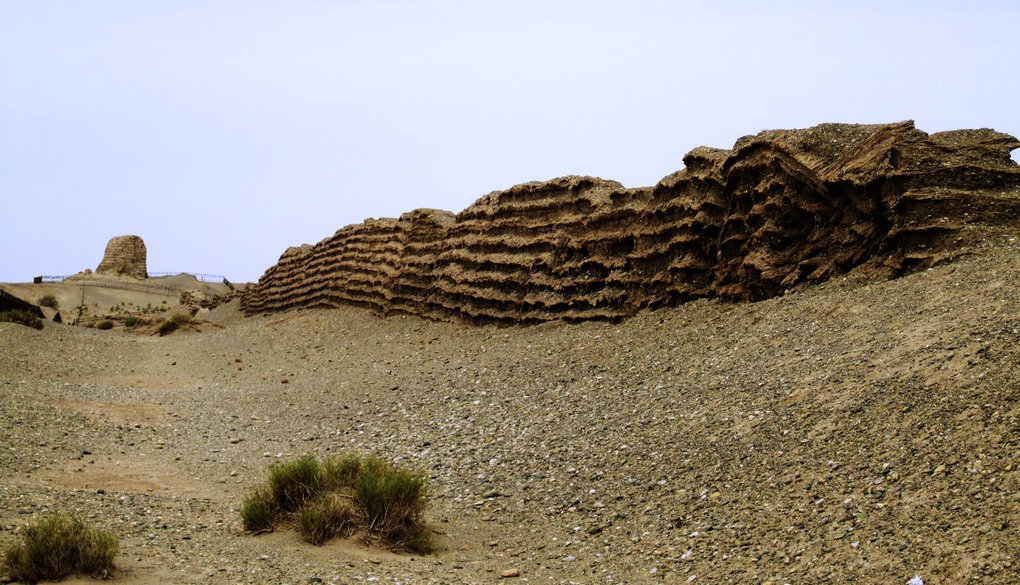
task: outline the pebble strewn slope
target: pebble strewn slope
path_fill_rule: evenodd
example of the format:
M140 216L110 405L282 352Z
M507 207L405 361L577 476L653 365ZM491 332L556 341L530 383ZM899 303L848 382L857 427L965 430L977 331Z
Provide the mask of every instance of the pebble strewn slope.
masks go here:
M48 510L78 511L122 537L119 583L477 583L498 581L505 570L530 583L904 583L917 573L927 584L1020 582L1020 248L1009 237L976 243L970 256L898 279L876 283L841 279L768 301L738 304L707 300L641 313L622 322L549 323L528 327L472 327L399 315L381 319L354 307L244 318L230 305L209 314L224 327L160 338L49 325L42 331L0 324L0 546L11 542L24 522ZM242 532L236 509L248 489L264 480L269 462L351 450L382 455L429 472L434 496L427 515L441 546L433 556L393 555L346 542L314 548L287 531L254 538Z
M646 308L670 306L695 298L759 300L846 274L852 269L869 271L874 278L900 275L923 269L958 254L973 241L1020 228L1020 168L1009 156L1020 140L991 130L962 130L928 135L907 122L887 125L826 124L803 130L765 132L740 139L732 150L697 148L684 158L686 168L647 188L626 189L618 183L590 177L566 177L543 183L529 183L487 195L460 213L421 209L394 219L371 220L344 228L317 244L289 249L241 299L247 314L263 314L298 308L361 305L379 314L406 313L442 320L506 324L555 320L620 319Z

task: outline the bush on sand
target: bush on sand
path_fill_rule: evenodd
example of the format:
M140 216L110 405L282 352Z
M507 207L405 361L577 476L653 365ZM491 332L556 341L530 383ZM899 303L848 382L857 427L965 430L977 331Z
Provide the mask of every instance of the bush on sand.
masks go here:
M9 322L27 326L37 329L43 329L43 321L39 318L25 311L14 309L0 312L0 322Z
M350 455L319 461L311 455L306 455L294 461L271 466L269 480L252 491L243 502L241 510L242 522L246 531L257 533L269 531L280 525L292 523L305 540L317 545L337 537L347 537L359 531L368 539L377 539L387 547L418 552L430 552L433 547L423 516L428 490L427 479L424 475L397 467L376 457L361 457Z
M113 560L119 549L119 540L109 532L95 529L80 518L70 518L61 514L51 514L25 527L21 541L13 544L4 551L2 565L12 579L27 583L35 583L41 580L59 580L73 573L101 577L107 576L113 568Z

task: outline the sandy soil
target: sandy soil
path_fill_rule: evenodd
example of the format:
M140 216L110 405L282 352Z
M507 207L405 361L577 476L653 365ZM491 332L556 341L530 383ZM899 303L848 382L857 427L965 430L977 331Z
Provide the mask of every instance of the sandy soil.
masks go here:
M4 283L0 285L5 291L31 303L36 303L43 295L53 295L57 300L62 319L70 324L79 313L78 308L84 306L84 318L100 318L109 316L142 315L142 308L149 308L154 318L173 311L180 306L179 300L181 291L189 290L202 292L212 295L229 293L227 287L221 283L201 282L189 274L185 274L141 280L133 278L91 274L75 276L60 282L30 283Z
M50 324L42 332L0 322L0 547L14 541L22 524L52 509L81 514L122 538L117 583L479 583L500 581L503 571L519 571L512 580L541 583L905 583L916 574L927 584L1020 583L1020 250L1006 241L995 249L895 281L870 284L850 278L769 301L741 304L700 301L614 323L551 324L518 328L467 327L400 316L381 319L358 309L298 312L244 319L233 302L204 317L219 326L160 338ZM429 473L432 495L428 518L441 548L428 557L389 552L347 541L313 548L290 531L255 537L243 533L236 510L248 489L264 480L269 463L309 454L350 452L375 453Z

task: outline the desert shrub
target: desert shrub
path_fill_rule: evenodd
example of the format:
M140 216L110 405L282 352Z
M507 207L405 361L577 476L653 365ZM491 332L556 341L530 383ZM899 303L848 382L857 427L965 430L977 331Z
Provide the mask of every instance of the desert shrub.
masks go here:
M162 337L175 331L182 326L191 322L191 318L188 314L179 313L173 315L162 323L159 328L159 333Z
M268 482L252 491L242 504L241 515L245 530L256 533L271 530L277 525L292 521L304 539L317 545L335 537L345 537L361 530L367 538L376 538L390 547L425 552L432 550L429 532L422 521L427 498L427 478L422 474L399 468L376 457L362 457L350 455L319 461L311 455L305 455L294 462L272 465Z
M262 486L250 492L242 504L241 512L243 528L247 531L256 533L272 531L277 514L271 493L267 486Z
M59 580L73 573L95 576L106 576L113 567L113 560L119 549L119 540L109 532L95 529L79 518L69 518L60 514L51 514L34 523L28 524L22 534L22 539L6 549L3 556L3 566L13 580L29 583L35 583L41 580Z
M322 462L323 489L330 491L335 491L340 489L353 487L362 467L362 458L356 455L347 455L339 457L333 458L328 458Z
M297 511L308 501L319 495L322 481L322 473L317 459L311 455L306 455L295 461L271 467L269 482L272 499L279 511L283 513L292 513Z
M9 322L23 325L38 329L43 329L43 323L42 319L25 311L16 309L0 312L0 322Z
M103 320L96 325L96 328L102 330L110 330L114 327L114 323L110 320Z
M350 494L333 493L326 493L315 499L310 501L294 514L294 520L299 534L307 541L315 545L320 545L333 538L349 536L355 532L360 516Z
M354 485L357 502L365 514L369 526L386 542L400 546L408 546L421 537L420 530L423 513L426 501L427 482L424 476L388 464L378 459L370 459L364 463Z
M47 307L55 309L59 309L59 303L57 298L52 294L45 294L38 299L38 305Z
M129 328L134 327L139 324L140 320L138 317L127 317L125 320L125 326Z

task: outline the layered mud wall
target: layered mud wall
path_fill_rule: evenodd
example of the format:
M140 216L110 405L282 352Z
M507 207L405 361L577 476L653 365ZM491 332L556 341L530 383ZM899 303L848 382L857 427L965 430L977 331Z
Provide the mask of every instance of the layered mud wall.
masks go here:
M803 130L769 131L739 139L731 151L701 147L684 156L685 168L651 187L632 189L596 178L572 176L491 193L458 214L425 209L345 227L318 244L289 249L241 299L247 315L301 308L359 305L381 314L401 312L437 319L489 323L530 323L551 320L619 319L638 311L704 297L755 301L854 271L887 278L924 268L1020 228L1020 168L1009 156L1020 144L1016 138L987 129L926 134L909 121L890 125L826 124Z
M96 274L133 277L139 279L147 279L147 252L145 244L141 237L133 235L113 237L107 244L103 258L96 270Z

